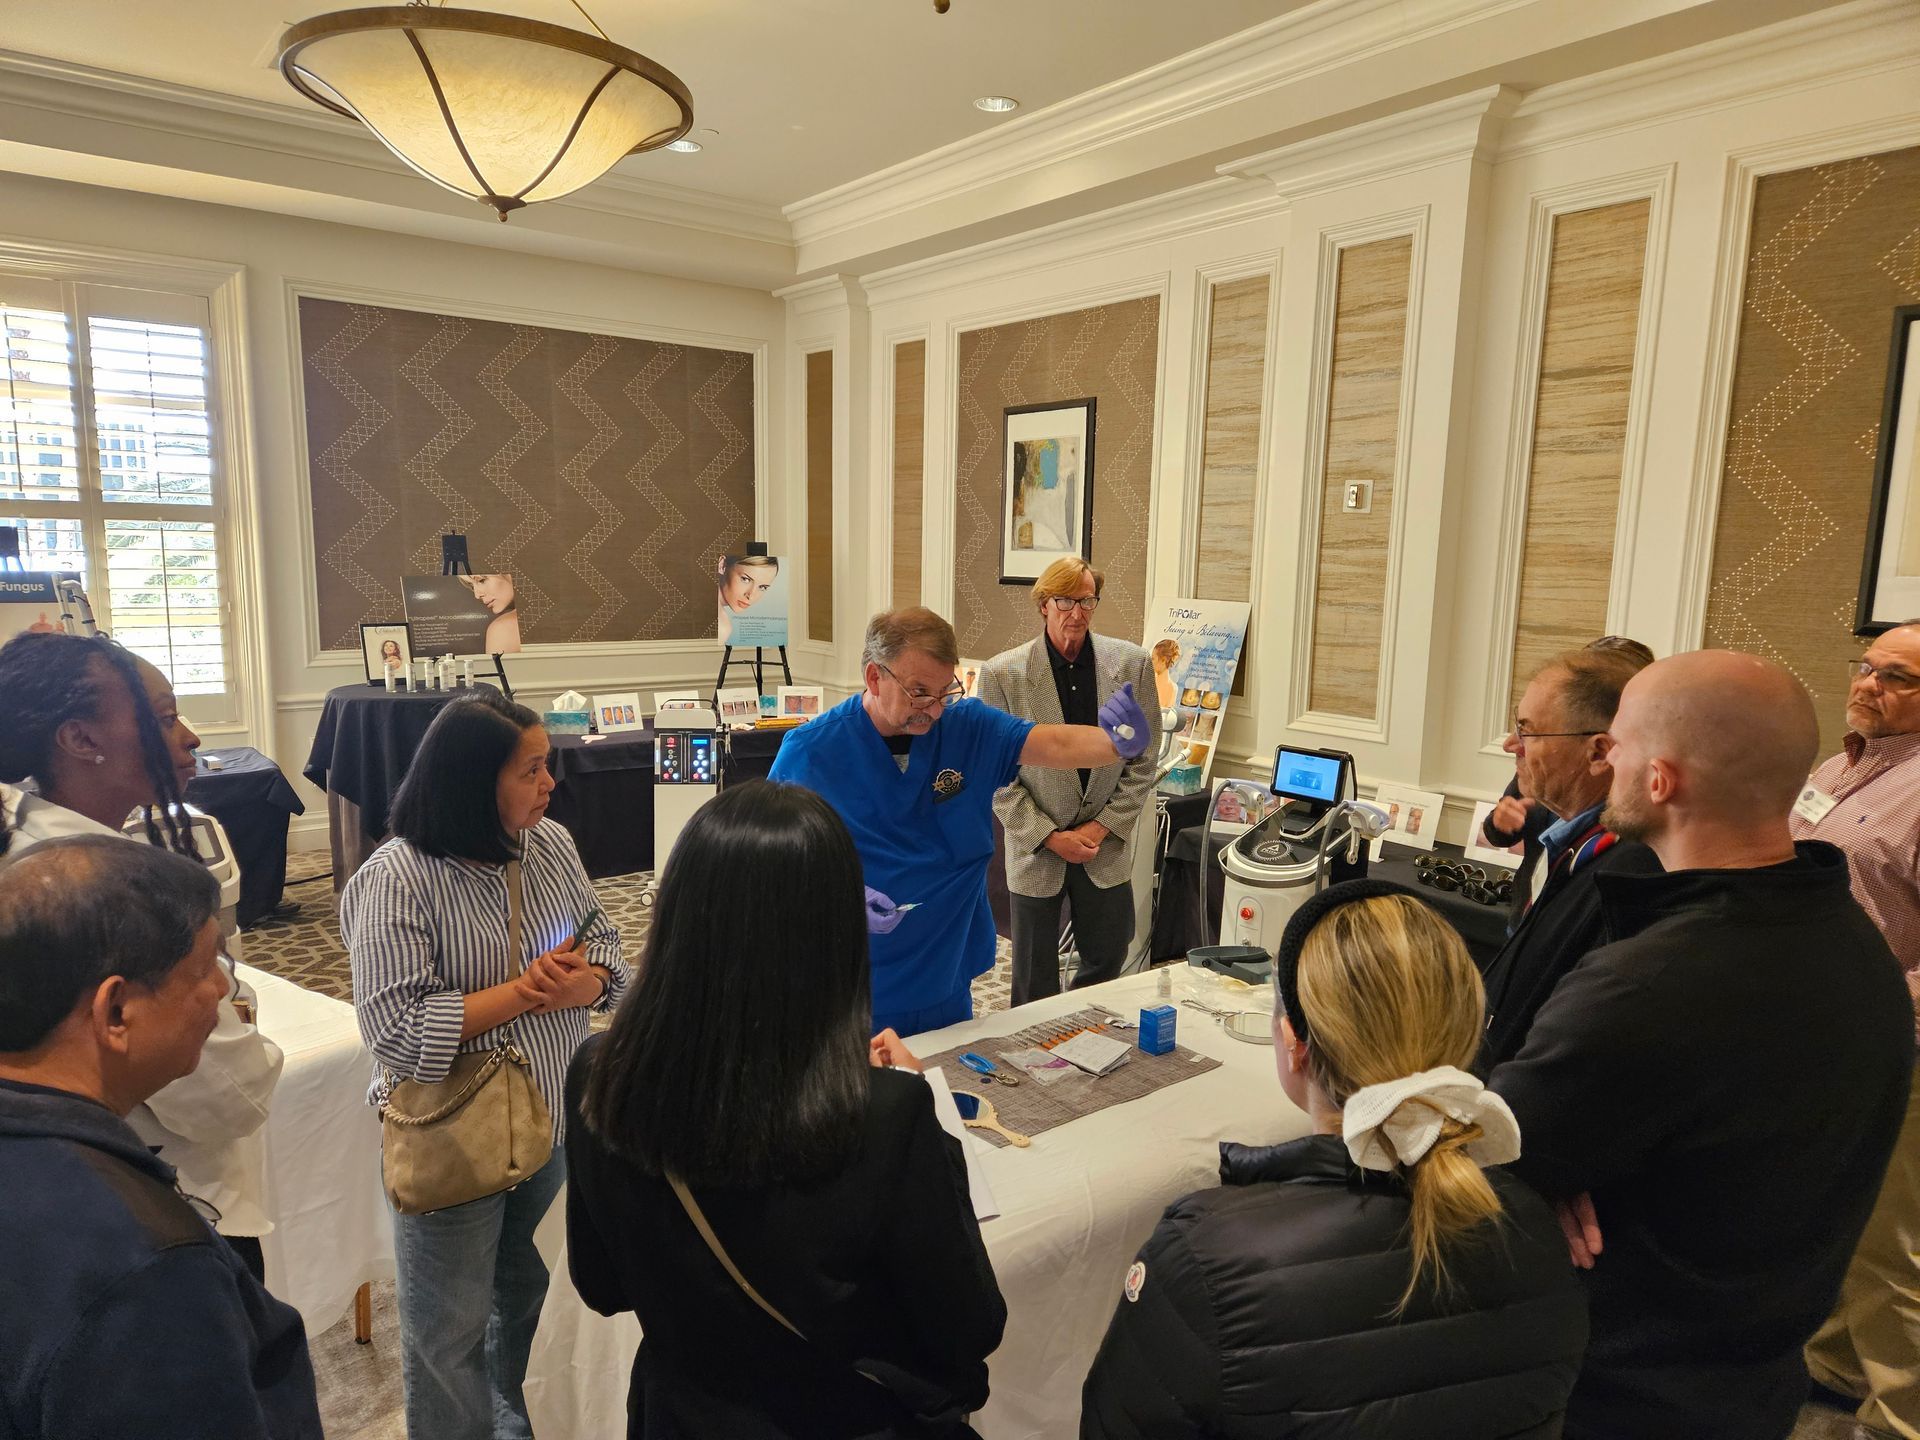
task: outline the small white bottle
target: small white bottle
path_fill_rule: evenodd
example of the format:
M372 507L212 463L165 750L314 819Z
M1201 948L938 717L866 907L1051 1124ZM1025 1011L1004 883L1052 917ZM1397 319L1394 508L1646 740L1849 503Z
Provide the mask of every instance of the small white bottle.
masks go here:
M391 694L396 692L396 679L394 669L383 664L383 676L385 692Z
M419 660L419 676L417 688L422 691L427 691L436 688L433 682L432 663L430 659L424 657Z

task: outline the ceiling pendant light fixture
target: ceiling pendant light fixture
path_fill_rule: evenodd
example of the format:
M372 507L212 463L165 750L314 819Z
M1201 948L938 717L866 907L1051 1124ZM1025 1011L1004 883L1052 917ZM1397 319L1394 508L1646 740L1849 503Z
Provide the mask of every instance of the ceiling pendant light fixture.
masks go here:
M439 8L418 1L328 13L293 25L281 36L277 64L293 88L320 105L361 122L401 160L435 184L492 206L504 222L512 209L566 195L598 179L625 155L663 147L687 134L694 122L690 92L676 76L646 57L612 42L578 3L597 35L520 17L479 10Z

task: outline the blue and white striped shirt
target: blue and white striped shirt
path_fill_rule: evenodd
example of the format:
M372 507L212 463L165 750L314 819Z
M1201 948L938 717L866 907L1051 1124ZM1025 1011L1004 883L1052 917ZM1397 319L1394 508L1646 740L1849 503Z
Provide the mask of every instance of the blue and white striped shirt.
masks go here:
M546 1014L528 1013L461 1043L464 995L510 981L522 968L508 956L510 905L505 867L428 855L396 837L380 845L353 877L340 896L341 927L350 956L356 1017L362 1038L378 1062L368 1101L377 1105L384 1067L397 1079L444 1080L457 1054L491 1049L511 1040L527 1057L551 1116L556 1144L563 1138L565 1077L572 1058L589 1033L589 1010L578 1007ZM545 818L523 835L523 962L567 942L581 919L599 904L567 830ZM630 979L616 927L602 914L587 929L583 944L591 963L604 966L614 978L600 1009L617 1005Z

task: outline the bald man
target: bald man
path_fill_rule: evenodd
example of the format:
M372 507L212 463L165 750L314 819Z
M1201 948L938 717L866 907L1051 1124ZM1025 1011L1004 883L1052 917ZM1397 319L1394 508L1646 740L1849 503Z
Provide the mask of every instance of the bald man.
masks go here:
M1523 1154L1512 1167L1560 1205L1577 1263L1584 1265L1591 1310L1590 1346L1569 1406L1565 1434L1575 1440L1766 1440L1789 1435L1807 1386L1799 1350L1829 1311L1871 1207L1905 1109L1913 1046L1906 987L1884 939L1850 894L1846 857L1825 842L1793 842L1787 819L1818 746L1813 704L1782 668L1750 655L1708 650L1657 662L1628 683L1610 731L1612 779L1602 823L1623 838L1648 844L1665 873L1597 877L1609 943L1593 951L1553 990L1516 1056L1489 1079L1519 1119Z

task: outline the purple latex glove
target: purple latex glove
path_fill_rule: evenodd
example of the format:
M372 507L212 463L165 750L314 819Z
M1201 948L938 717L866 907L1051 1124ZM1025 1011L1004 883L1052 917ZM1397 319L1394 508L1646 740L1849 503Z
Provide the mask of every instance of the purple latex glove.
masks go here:
M1102 706L1098 714L1099 725L1112 741L1119 756L1124 760L1130 760L1142 754L1148 746L1150 735L1148 718L1134 696L1132 683L1128 683Z
M865 889L866 900L867 926L870 934L886 935L891 933L904 918L904 914L888 896L868 885Z

